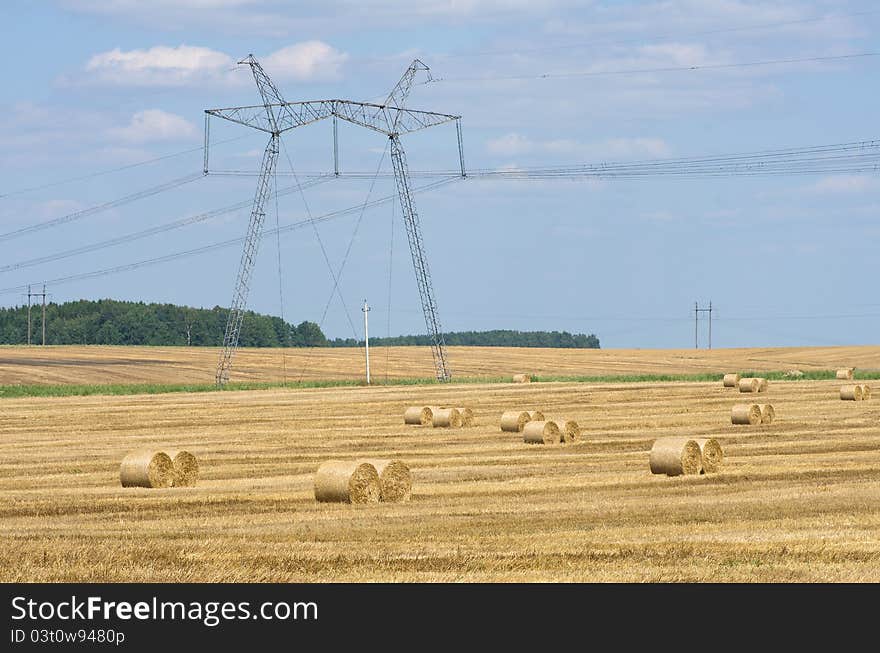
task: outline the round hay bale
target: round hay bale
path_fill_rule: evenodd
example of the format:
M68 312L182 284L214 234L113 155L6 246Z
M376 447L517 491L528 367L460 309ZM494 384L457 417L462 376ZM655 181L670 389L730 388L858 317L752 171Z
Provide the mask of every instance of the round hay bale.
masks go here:
M758 404L738 404L733 406L731 413L731 423L737 425L756 425L762 423L762 414Z
M698 474L702 467L702 456L699 444L693 439L685 437L668 437L655 440L650 453L649 463L652 474L665 474L669 476L675 476L685 474Z
M866 384L861 384L862 392L862 400L866 400L870 399L871 395L871 387Z
M540 411L536 410L534 411L528 411L530 421L543 421L546 419L544 413Z
M171 458L173 465L173 474L172 487L192 487L196 485L199 477L199 465L196 457L190 452L183 450L166 450L165 453Z
M412 481L410 469L406 464L399 460L383 459L368 459L360 461L373 465L378 473L380 481L380 502L404 502L409 501L411 497Z
M774 407L770 404L761 404L759 405L761 416L761 423L767 425L771 424L775 418L775 411Z
M432 423L434 427L443 427L460 428L462 425L462 418L460 412L455 408L439 408L433 410L433 419Z
M840 400L849 400L858 401L863 399L863 391L861 385L848 385L840 387Z
M769 383L767 379L762 377L758 377L757 379L759 383L757 392L766 392L769 386Z
M154 450L141 450L127 454L120 464L120 482L123 487L167 488L172 485L174 472L172 459L165 452Z
M513 383L531 383L531 376L528 374L516 374L512 376Z
M755 393L759 391L760 384L760 380L756 378L741 378L739 382L738 387L739 391L743 393L749 392L751 393Z
M432 423L433 416L431 408L425 407L412 406L406 409L404 415L404 423L411 425L419 425L426 426Z
M560 442L562 436L559 428L554 421L529 421L524 427L523 432L524 442L530 444L554 444Z
M475 425L474 416L473 410L469 408L459 407L457 409L460 414L463 427L470 427Z
M696 440L701 452L701 461L702 468L700 473L714 473L719 471L723 458L723 452L720 444L715 438L702 438Z
M740 380L740 375L737 373L728 373L723 375L723 387L737 387Z
M564 443L571 443L577 440L580 435L580 429L578 424L576 421L570 420L554 419L553 421L557 426L561 435L561 441Z
M378 472L372 464L362 461L328 461L320 465L315 475L314 485L315 499L320 502L339 502L356 504L375 503L379 502L381 494L381 484Z
M521 432L526 424L530 421L529 413L525 411L505 411L501 417L501 430L508 432Z
M836 370L836 379L841 380L852 380L853 376L854 368L842 368Z

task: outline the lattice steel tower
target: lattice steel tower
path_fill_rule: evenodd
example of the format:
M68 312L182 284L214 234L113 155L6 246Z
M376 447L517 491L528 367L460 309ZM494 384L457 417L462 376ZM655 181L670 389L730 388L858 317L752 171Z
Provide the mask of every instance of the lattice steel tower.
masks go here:
M259 105L206 110L204 172L208 174L210 117L217 117L268 133L270 137L264 153L224 337L223 347L216 375L216 383L220 386L229 380L233 355L237 347L253 269L265 219L265 204L270 192L270 180L276 169L281 133L328 118L339 119L382 133L390 139L391 155L396 185L405 224L415 274L438 380L449 381L451 375L419 219L410 185L406 154L399 137L403 134L455 121L461 174L465 176L461 135L460 116L406 109L405 103L417 74L422 70L430 76L429 68L417 59L408 67L383 104L377 104L334 99L290 103L285 101L253 55L238 63L250 66L263 103ZM334 155L336 152L336 130L334 124Z

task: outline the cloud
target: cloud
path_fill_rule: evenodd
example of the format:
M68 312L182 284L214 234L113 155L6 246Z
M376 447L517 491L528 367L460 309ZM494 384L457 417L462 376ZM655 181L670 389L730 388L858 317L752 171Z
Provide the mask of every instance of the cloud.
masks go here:
M118 48L92 56L83 68L87 81L124 86L180 86L198 84L242 84L247 79L236 64L242 59L205 47L184 45L174 46L159 45L148 49L122 50ZM339 79L341 67L349 56L322 41L312 40L287 46L258 59L270 76L279 79L294 79L298 81L314 81Z
M129 143L143 143L155 141L190 139L197 135L198 131L192 124L180 116L157 109L149 109L135 113L127 126L109 130L110 137Z
M657 158L668 156L671 150L666 142L659 138L612 138L601 142L589 144L569 139L533 140L516 132L512 132L495 139L490 139L485 146L490 154L505 157L534 154L574 155L588 159L628 159L637 157Z
M226 54L203 47L181 45L176 47L156 46L146 50L121 51L119 48L94 55L86 64L85 70L93 79L108 83L123 85L147 85L179 86L197 81L215 80L223 78L235 62Z
M860 193L876 189L878 185L876 179L865 175L834 175L821 178L808 189L817 193Z
M261 64L272 75L282 78L288 78L302 81L339 79L340 73L340 67L348 58L348 54L337 50L322 41L312 40L295 44L278 50L261 60Z

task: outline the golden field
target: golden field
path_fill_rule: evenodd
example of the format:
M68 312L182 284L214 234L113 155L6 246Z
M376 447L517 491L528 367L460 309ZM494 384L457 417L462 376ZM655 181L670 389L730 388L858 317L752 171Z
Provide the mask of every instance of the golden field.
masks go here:
M832 369L849 366L880 371L880 347L873 346L784 348L651 350L555 349L487 347L448 347L453 376L468 377L510 376L518 372L550 376L656 374L689 374L745 370ZM67 346L25 347L0 346L0 384L213 383L220 350L212 348L98 346ZM242 348L234 355L232 381L282 381L340 379L362 379L364 375L364 350L354 348L264 349ZM430 349L426 347L371 347L371 372L376 380L422 377L433 377L434 371Z
M880 582L880 392L864 403L839 400L839 381L772 381L767 394L749 395L712 383L502 383L264 390L218 393L2 399L0 407L0 581L303 581L543 581ZM453 368L459 375L673 373L755 369L880 368L880 347L672 351L451 349ZM168 348L0 348L0 383L67 382L212 381L216 352ZM396 457L411 465L414 484L410 503L359 506L315 503L312 478L320 461L358 457ZM200 456L202 479L197 487L156 490L119 487L118 466L125 453L144 446L183 446ZM655 438L667 435L717 436L724 448L725 462L719 474L670 478L650 474L647 455ZM523 445L521 435L500 432L500 412L511 408L541 409L549 416L577 419L584 433L576 445ZM403 409L410 404L464 405L474 408L478 426L462 429L403 426ZM332 350L288 353L288 371L299 357L310 355L318 378L357 378L361 351ZM238 357L233 379L271 380L280 351L244 351ZM430 354L422 348L390 350L390 376L430 376ZM731 426L730 410L733 403L759 401L774 404L777 421L765 426ZM385 351L371 350L377 377Z

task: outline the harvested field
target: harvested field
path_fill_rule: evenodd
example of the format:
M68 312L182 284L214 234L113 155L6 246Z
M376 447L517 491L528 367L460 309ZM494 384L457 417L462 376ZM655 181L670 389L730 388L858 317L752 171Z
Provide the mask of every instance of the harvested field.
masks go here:
M623 350L484 347L447 347L453 374L460 377L506 377L509 382L511 369L526 368L538 376L574 376L723 373L734 370L779 371L796 367L802 370L835 370L840 367L853 366L860 370L880 370L880 346L849 346L843 347L724 349L706 350ZM219 352L211 348L86 346L18 347L0 346L0 384L213 383ZM232 381L282 381L282 355L289 380L363 379L363 351L355 348L279 349L242 349L237 350L232 371ZM371 374L375 380L434 376L432 357L428 347L372 347Z
M773 382L766 394L780 417L758 430L731 425L730 406L742 396L718 383L531 383L284 389L221 393L3 399L0 406L0 581L298 581L539 581L880 582L880 402L842 402L837 380ZM314 473L323 460L398 458L412 469L412 497L408 503L357 505L315 502ZM767 358L766 369L856 366L877 366L879 348L841 348L864 352L750 350L751 361L734 361L736 350L690 353L692 365L674 365L678 352L634 352L628 366L655 357L649 370L754 369L758 358ZM144 448L171 448L182 443L198 453L200 469L197 487L157 489L119 487L119 462L127 452ZM724 449L724 465L717 474L670 477L650 474L647 456L656 437L716 437ZM582 437L567 446L535 447L523 443L522 434L499 431L498 415L515 406L539 406L551 415L564 415L582 425ZM474 408L477 427L456 430L406 427L400 417L410 405L465 405ZM496 351L503 368L542 369L549 350L519 350L520 362L508 360L511 350ZM595 370L608 371L619 351L560 352L557 361L594 357ZM495 350L469 359L475 373L493 371Z

